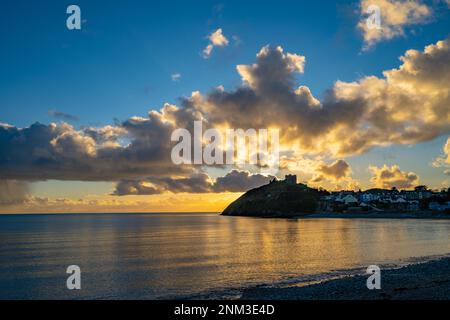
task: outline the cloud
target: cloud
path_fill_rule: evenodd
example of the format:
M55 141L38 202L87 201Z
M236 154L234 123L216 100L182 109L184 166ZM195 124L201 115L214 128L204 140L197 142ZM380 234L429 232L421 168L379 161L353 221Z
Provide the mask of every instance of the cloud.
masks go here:
M402 63L399 68L385 71L382 78L371 76L365 77L356 82L347 82L337 81L321 101L315 98L307 86L296 86L294 75L304 70L304 57L297 55L287 54L279 47L265 47L258 53L256 63L251 65L240 65L236 68L242 78L244 85L234 91L216 90L205 96L197 93L184 101L184 107L201 111L212 125L220 125L235 128L261 128L276 127L281 129L280 133L283 144L306 153L327 153L336 157L360 154L375 146L383 146L389 144L411 144L430 140L450 131L450 43L448 39L426 47L424 51L408 50L401 59Z
M160 193L160 191L151 184L144 181L134 180L123 180L118 182L112 195L117 195L121 196L126 195L151 195Z
M115 127L109 126L95 129L89 128L82 130L77 130L65 123L47 125L36 123L28 127L22 128L0 126L0 180L24 180L29 181L55 179L60 180L99 181L117 181L123 179L131 179L151 174L157 176L164 175L190 173L192 169L172 164L170 157L171 148L170 141L170 134L175 129L174 125L161 120L158 115L150 115L148 119L131 118Z
M158 111L151 111L143 117L134 116L112 125L77 129L67 123L35 124L22 128L0 123L0 180L33 181L37 180L122 181L117 193L145 193L189 190L188 184L197 184L200 191L215 189L202 167L189 165L179 166L173 164L170 157L173 145L170 138L175 129L184 128L193 133L193 121L202 120L205 128L261 129L276 128L280 130L280 149L284 163L304 162L310 159L338 159L363 153L376 146L385 146L391 144L408 145L430 140L450 132L450 41L447 39L426 47L423 51L409 50L401 58L401 65L396 69L384 71L383 77L368 76L354 82L337 81L326 93L322 101L316 99L308 87L297 84L296 75L305 72L305 57L299 54L287 53L280 47L264 46L257 55L255 63L236 66L243 84L232 91L217 87L205 95L195 91L188 97L181 98L180 106L166 104ZM324 166L318 171L323 177L339 179L341 172L346 172L343 159L333 164ZM149 182L141 185L135 181Z
M417 0L361 0L360 5L360 11L361 17L357 28L362 32L365 45L364 49L366 50L372 47L378 42L385 40L389 40L400 36L404 36L406 27L418 24L423 24L429 21L432 15L432 9L428 6ZM374 13L374 9L378 8L380 15L380 23L379 27L367 21Z
M206 173L196 173L186 178L152 177L139 180L123 180L117 183L113 195L146 195L161 194L166 192L179 193L211 193L234 192L244 192L249 190L266 184L275 177L273 176L266 176L259 174L252 174L247 171L233 170L222 177L218 177L214 182Z
M414 187L419 184L419 176L413 172L407 172L401 171L399 165L394 165L390 167L386 165L382 167L370 166L369 169L373 176L371 180L377 188L382 188L389 189L395 187L399 189L409 189Z
M94 157L97 151L96 146L94 139L70 128L70 130L65 131L61 133L56 137L50 141L50 145L51 144L56 154L60 154L62 157L73 158L79 157L81 155L88 157Z
M187 177L176 178L166 177L150 177L145 179L135 180L123 180L117 183L115 190L112 194L116 195L145 195L160 194L165 192L180 193L205 193L210 192L211 184L209 176L204 173L194 173Z
M22 181L6 180L0 180L0 205L5 206L15 205L24 203L29 197L29 188L28 183Z
M444 160L446 164L450 164L450 136L447 140L447 141L443 148L443 153L444 151L445 156Z
M448 166L450 165L450 137L449 137L444 145L442 149L442 154L435 158L433 162L432 161L432 166L436 168Z
M257 55L258 63L251 65L238 65L236 68L244 83L255 90L263 90L267 89L272 90L280 86L290 87L294 82L293 73L303 73L306 57L289 53L285 54L283 50L280 46L273 48L266 46L264 46Z
M203 56L205 59L209 58L212 53L214 47L223 47L228 45L229 43L228 39L223 35L221 27L215 31L210 34L207 38L208 38L210 42L205 48L203 51Z
M397 144L412 144L430 140L448 132L450 128L450 41L447 39L428 46L422 52L417 50L409 50L401 57L402 65L397 69L388 70L383 72L384 78L366 77L357 82L349 83L337 82L333 90L334 95L337 100L348 104L363 103L359 111L361 116L355 122L354 130L347 130L335 136L345 141L340 147L341 152L348 153L356 153L364 151L374 145ZM346 133L350 133L350 137L344 138Z
M336 181L349 178L351 174L351 169L349 164L344 160L341 159L336 161L329 165L325 163L321 163L316 170L317 176L312 181L317 182L324 180L322 179L327 179L331 180Z
M217 178L213 186L214 192L240 192L247 191L254 188L259 187L268 183L275 177L273 176L266 176L259 174L251 174L246 171L241 171L233 170L223 177Z
M179 73L175 73L171 75L171 77L172 81L176 82L181 80L181 74Z
M181 208L187 212L198 212L199 209L205 212L220 212L229 205L229 203L238 198L240 194L232 193L208 194L180 194L174 195L169 193L153 197L132 196L124 197L108 196L104 195L100 196L88 196L82 199L60 198L51 198L30 196L24 203L14 205L0 206L0 213L61 213L96 212L100 213L109 212L115 212L119 213L128 212L175 212Z
M57 119L60 119L66 121L79 121L79 117L69 114L53 110L49 110L48 113L51 116Z
M119 140L127 136L127 130L121 126L106 125L106 126L98 128L94 127L87 127L82 130L82 134L93 139L96 144L96 148L119 148L120 146Z

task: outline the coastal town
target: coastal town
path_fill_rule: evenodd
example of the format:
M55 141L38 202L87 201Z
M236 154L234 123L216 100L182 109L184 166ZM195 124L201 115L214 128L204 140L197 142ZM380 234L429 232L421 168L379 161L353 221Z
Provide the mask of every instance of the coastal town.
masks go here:
M391 189L372 188L364 191L360 190L356 191L337 191L329 192L323 189L319 189L320 194L317 209L320 212L335 212L350 213L373 212L409 212L413 213L426 212L446 213L450 214L450 189L434 190L429 189L424 185L420 185L411 190L399 190L395 187ZM281 181L273 181L270 183L279 182L289 185L299 185L306 189L308 188L306 184L297 184L297 175L286 175L285 180Z
M326 216L330 214L334 216L344 214L352 216L366 215L368 217L384 217L388 216L393 218L402 216L419 217L428 217L432 216L441 217L450 217L450 189L432 190L423 185L417 186L411 190L386 189L376 188L365 190L352 191L348 190L330 192L322 188L314 189L303 183L297 183L297 175L286 175L284 180L272 179L268 184L250 190L232 203L223 211L222 215L236 215L270 217L285 217Z

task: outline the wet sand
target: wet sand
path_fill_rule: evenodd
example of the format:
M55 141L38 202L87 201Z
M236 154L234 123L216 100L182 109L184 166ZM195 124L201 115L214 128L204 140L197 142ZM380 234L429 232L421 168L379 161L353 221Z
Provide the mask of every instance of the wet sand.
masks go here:
M366 282L369 275L361 275L348 277L302 287L270 288L251 288L244 290L241 299L248 300L260 299L271 300L446 300L450 299L450 258L440 258L442 259L407 266L396 269L391 269L381 270L381 290L371 290L367 289Z

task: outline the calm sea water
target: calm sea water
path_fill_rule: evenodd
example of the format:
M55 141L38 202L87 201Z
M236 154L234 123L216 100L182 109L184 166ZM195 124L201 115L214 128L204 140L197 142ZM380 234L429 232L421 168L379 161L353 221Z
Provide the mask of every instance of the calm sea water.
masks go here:
M186 298L229 298L238 296L242 288L263 284L280 286L317 280L342 274L344 269L356 269L373 264L397 264L411 259L450 253L450 221L424 220L317 219L293 220L260 219L240 217L225 217L214 214L94 214L72 215L0 215L0 298L29 299L141 299ZM66 290L66 268L70 265L79 265L82 273L82 289L77 291Z

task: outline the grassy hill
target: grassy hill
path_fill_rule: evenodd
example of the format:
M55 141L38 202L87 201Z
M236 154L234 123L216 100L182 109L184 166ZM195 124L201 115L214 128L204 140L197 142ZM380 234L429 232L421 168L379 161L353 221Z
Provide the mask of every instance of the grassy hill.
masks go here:
M289 184L284 181L276 181L269 184L251 190L247 192L231 204L223 211L222 215L239 216L278 217L299 215L313 213L316 209L320 193L318 190L312 189L302 184Z

